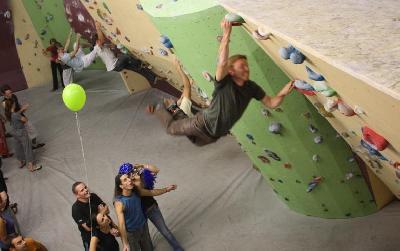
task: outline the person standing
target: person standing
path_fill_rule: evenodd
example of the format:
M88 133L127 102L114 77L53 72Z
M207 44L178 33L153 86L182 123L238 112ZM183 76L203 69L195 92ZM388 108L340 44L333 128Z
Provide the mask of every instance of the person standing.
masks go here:
M17 110L16 105L13 100L9 99L4 103L6 104L5 111L6 118L10 121L11 126L13 130L12 134L15 140L15 151L17 159L20 161L20 168L24 167L27 163L29 171L33 172L41 169L43 167L34 165L34 158L31 140L29 138L27 130L25 126L27 122L27 118L21 115L27 109L26 105Z
M50 41L50 46L45 49L47 50L43 50L43 55L48 56L48 51L50 54L50 59L51 67L53 82L53 89L50 91L54 91L58 90L58 83L57 72L59 72L62 87L65 87L63 81L63 74L62 72L63 70L58 60L58 49L57 44L59 44L55 38L51 38Z
M72 216L78 227L81 233L82 240L85 251L89 250L90 243L92 234L91 215L97 215L99 212L105 214L109 213L108 207L103 201L97 194L89 192L88 188L82 181L76 181L72 186L72 191L75 196L77 200L75 202L72 206Z

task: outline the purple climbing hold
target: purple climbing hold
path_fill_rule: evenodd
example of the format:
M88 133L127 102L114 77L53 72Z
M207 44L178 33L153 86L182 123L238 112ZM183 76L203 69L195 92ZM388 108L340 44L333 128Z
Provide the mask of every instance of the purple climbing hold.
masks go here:
M16 39L16 44L18 45L22 45L22 43L21 39L17 38Z
M382 160L383 160L387 161L388 159L382 155L379 151L373 148L373 146L372 146L365 141L363 140L360 141L361 146L365 148L371 156L375 156Z
M159 53L163 56L168 56L168 52L165 50L160 48L159 51Z
M320 176L313 178L313 180L309 183L306 191L308 192L308 193L312 191L316 188L318 184L322 182L322 177Z
M296 49L295 50L294 52L290 54L290 60L291 60L293 64L302 64L304 62L305 58L305 57L301 52Z

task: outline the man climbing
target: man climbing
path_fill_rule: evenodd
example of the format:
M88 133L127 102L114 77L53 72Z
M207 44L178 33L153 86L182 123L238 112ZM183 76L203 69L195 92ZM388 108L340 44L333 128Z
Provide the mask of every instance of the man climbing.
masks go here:
M76 37L76 43L74 44L74 48L72 52L71 53L67 53L68 48L69 46L71 33L69 36L66 43L63 48L59 48L58 51L58 59L63 63L71 67L74 72L80 72L91 65L95 59L100 48L98 45L95 45L93 50L89 53L88 54L84 54L81 48L80 41L81 35L78 33Z
M285 96L288 95L293 88L293 81L286 84L278 94L274 97L267 96L262 88L249 79L249 68L246 56L242 55L236 55L229 57L229 43L232 27L232 23L224 20L220 23L223 30L223 37L220 44L216 74L216 79L212 102L209 107L201 112L197 113L194 117L175 120L173 115L168 111L174 108L170 100L165 100L163 104L159 104L154 112L166 128L167 132L172 135L186 135L195 144L200 146L215 142L221 137L227 135L229 131L240 118L244 112L252 98L259 100L266 106L270 108L275 108L281 104Z
M181 119L189 117L190 118L194 116L194 115L192 111L191 88L191 83L188 76L186 74L182 68L182 67L178 59L175 56L174 63L174 64L178 73L181 78L183 85L183 89L181 97L175 102L173 99L169 99L167 102L171 103L175 108L170 110L172 113L175 120ZM146 109L148 113L153 113L156 106L152 105L148 105Z
M96 54L101 58L103 62L106 66L107 71L115 71L119 72L125 69L137 72L141 69L142 62L140 60L136 59L131 56L125 54L121 54L116 57L114 53L110 48L105 45L106 40L104 34L101 29L101 25L97 20L95 24L97 33L97 39L96 44L101 48Z

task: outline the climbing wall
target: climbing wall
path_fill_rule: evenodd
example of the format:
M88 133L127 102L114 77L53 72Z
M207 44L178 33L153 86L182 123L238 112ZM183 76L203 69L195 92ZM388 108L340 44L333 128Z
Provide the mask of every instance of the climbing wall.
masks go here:
M114 43L122 51L127 50L135 56L145 62L149 69L161 77L153 83L150 83L153 87L158 88L173 95L178 96L183 87L180 79L172 63L173 57L173 51L166 48L160 41L160 34L142 8L138 0L120 0L116 1L110 0L99 1L89 0L85 0L81 2L93 18L101 23L104 31L108 39ZM204 104L205 102L198 90L195 84L192 91L194 101L198 104ZM124 76L128 76L128 72L124 71Z
M14 32L18 55L26 81L27 81L28 87L32 87L46 84L52 80L51 74L50 63L47 58L42 56L43 47L39 37L32 23L32 22L21 1L10 1L10 6L12 13L12 18L14 26Z
M292 209L303 214L326 218L341 218L363 216L376 212L378 209L367 183L368 176L363 176L350 148L342 138L312 104L300 92L293 92L285 101L281 107L274 110L265 109L260 102L252 101L242 119L237 123L232 132L248 155L274 189L278 197ZM142 2L143 8L151 17L157 28L172 41L176 53L197 83L204 91L204 96L210 97L214 86L204 78L206 72L213 74L216 66L216 57L219 44L217 37L221 34L219 23L227 12L212 0L202 1L172 1L148 0ZM268 94L274 95L290 80L241 27L235 27L231 40L231 54L239 53L247 55L251 70L251 78L262 86Z
M69 33L70 27L66 17L63 0L54 0L50 1L40 0L22 0L23 3L37 32L39 35L40 39L39 43L46 49L49 44L49 40L52 38L56 38L60 43L64 44ZM101 60L96 60L95 63L90 66L90 69L104 69L104 65L102 64ZM71 49L74 40L73 36L71 43ZM43 56L40 53L36 56ZM72 2L80 3L76 0ZM88 48L83 51L88 52Z
M363 12L372 8L372 2L364 9L359 9L358 1L347 2L346 12L339 20L334 19L330 20L328 26L321 30L319 35L310 33L306 36L298 36L313 29L312 22L307 23L298 21L303 24L296 29L282 25L275 21L279 16L286 16L285 10L281 9L277 12L270 12L271 8L279 8L282 2L275 1L268 6L260 4L259 8L266 8L262 15L244 15L251 12L238 3L224 1L228 9L243 14L247 22L246 29L251 34L260 33L271 34L269 38L265 40L259 36L255 35L255 40L290 77L300 79L307 82L308 87L314 89L311 96L306 95L312 104L323 106L323 113L329 122L352 148L367 164L372 186L376 187L375 196L382 205L390 201L393 196L386 187L396 196L400 199L400 139L398 135L400 121L397 116L400 112L400 95L395 91L399 79L385 80L382 85L377 83L397 70L398 63L393 63L386 57L383 63L379 63L381 54L377 55L377 51L382 50L390 55L393 60L398 60L395 50L385 44L391 40L382 40L379 46L374 46L365 54L359 51L364 46L372 45L371 38L381 37L392 35L392 20L384 16L392 16L384 6L389 5L391 10L395 1L388 1L380 2L381 10L384 14L373 11L380 26L373 26L380 31L363 33L364 25L369 31L371 27L366 24L359 24L361 30L343 29L348 21L355 18L359 22L370 17ZM311 48L301 40L308 40L315 35L324 39L331 34L335 34L338 41L346 37L353 41L357 42L361 47L345 47L349 45L331 45L321 46L316 37ZM304 55L305 60L300 64L294 64L292 59L285 60L281 52L293 44L299 52ZM385 72L379 79L366 77L366 75L378 73L383 67ZM326 28L343 30L342 34L330 33L325 33ZM372 67L376 70L361 74L355 74L361 71L366 67ZM267 22L259 21L263 15L273 17ZM315 10L319 8L337 8L329 3L329 6L314 6ZM331 96L324 92L326 88L334 91ZM309 18L302 14L298 20ZM343 55L339 54L345 50L349 51ZM341 58L350 58L342 62ZM367 60L368 56L376 58ZM294 7L301 6L300 2ZM332 17L337 14L333 12ZM331 59L337 57L336 61Z

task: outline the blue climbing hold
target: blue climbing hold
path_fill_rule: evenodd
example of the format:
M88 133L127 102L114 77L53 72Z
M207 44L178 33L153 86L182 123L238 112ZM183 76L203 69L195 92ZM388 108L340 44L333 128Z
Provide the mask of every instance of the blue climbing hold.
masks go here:
M279 53L282 59L283 58L284 60L288 60L289 59L291 54L296 50L292 45L290 45L286 48L284 47L280 48Z
M317 81L323 81L326 79L320 74L315 72L310 68L307 66L306 65L306 69L308 76L309 79Z
M379 151L373 148L373 146L372 146L365 141L363 140L360 141L362 147L364 147L368 152L371 156L375 156L382 160L383 160L387 161L388 159L382 155Z
M314 87L308 83L302 80L295 80L294 85L297 88L302 90L315 91Z
M16 44L18 45L22 45L22 41L18 38L16 38Z
M301 64L305 61L305 57L301 52L296 49L295 50L294 52L290 54L290 60L291 60L293 64Z

